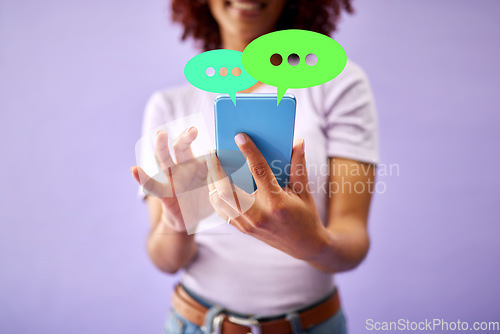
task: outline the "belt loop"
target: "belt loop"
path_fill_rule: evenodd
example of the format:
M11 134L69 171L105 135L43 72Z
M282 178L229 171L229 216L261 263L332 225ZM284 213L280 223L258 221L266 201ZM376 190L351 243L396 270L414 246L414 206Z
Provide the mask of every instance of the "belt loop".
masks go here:
M288 313L287 312L286 318L290 323L292 330L292 334L300 334L304 333L302 329L302 325L298 313L293 311Z
M214 325L213 327L214 319L216 316L224 311L223 307L219 305L212 305L208 310L205 317L204 324L202 327L202 331L206 334L212 334L214 330Z

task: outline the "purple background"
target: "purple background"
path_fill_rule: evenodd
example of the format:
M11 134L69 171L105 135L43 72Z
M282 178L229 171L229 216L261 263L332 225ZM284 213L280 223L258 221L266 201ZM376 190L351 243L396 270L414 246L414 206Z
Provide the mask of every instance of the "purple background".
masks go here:
M136 185L128 169L135 162L134 145L139 136L144 104L153 90L184 82L182 70L185 63L196 52L190 43L179 43L180 29L168 23L168 4L165 0L143 1L76 1L60 0L30 1L0 0L0 132L2 189L0 193L0 333L160 333L169 303L170 290L177 277L164 276L153 267L144 251L148 222L145 208L136 198ZM375 197L370 223L372 246L369 256L357 270L337 276L352 333L364 332L365 320L370 317L378 321L433 318L449 320L499 321L500 233L499 194L499 117L500 1L437 0L357 0L357 14L344 20L337 38L352 59L362 65L370 77L379 109L382 162L401 166L399 175L378 178L387 185L387 192Z

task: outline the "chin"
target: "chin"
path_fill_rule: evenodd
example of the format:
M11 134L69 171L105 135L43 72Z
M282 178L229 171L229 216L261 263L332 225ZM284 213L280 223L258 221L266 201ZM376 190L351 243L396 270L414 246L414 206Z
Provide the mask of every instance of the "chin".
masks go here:
M272 30L281 12L280 9L278 13L274 13L275 8L266 1L258 0L224 0L224 11L227 18L226 22L228 30L231 30L247 40L251 40Z
M276 24L285 6L286 0L209 0L210 9L221 30L236 38L241 38L248 42L266 33L273 31Z

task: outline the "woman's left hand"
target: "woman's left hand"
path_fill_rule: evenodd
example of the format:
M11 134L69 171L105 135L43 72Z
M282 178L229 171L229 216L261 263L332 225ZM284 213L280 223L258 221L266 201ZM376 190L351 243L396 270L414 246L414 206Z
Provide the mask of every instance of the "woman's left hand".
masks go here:
M304 139L299 139L294 142L291 161L289 184L285 188L280 187L271 169L265 159L248 135L239 133L235 138L236 143L245 157L258 189L250 195L230 181L213 152L207 162L209 171L208 180L210 195L210 200L216 212L225 220L230 219L230 223L243 233L250 235L296 258L308 261L312 261L323 254L328 247L328 232L322 223L309 188L304 150Z

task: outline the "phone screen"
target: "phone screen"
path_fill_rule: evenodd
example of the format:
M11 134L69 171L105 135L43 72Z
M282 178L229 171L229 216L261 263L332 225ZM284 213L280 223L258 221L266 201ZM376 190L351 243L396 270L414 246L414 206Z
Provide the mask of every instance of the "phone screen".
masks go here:
M251 193L256 190L256 186L245 159L234 141L235 134L245 133L252 139L268 163L281 187L286 186L289 180L290 164L293 142L296 106L295 97L291 94L286 94L277 106L277 94L237 94L235 106L228 95L224 94L216 97L214 104L216 136L216 150L219 161L233 183L247 192Z

